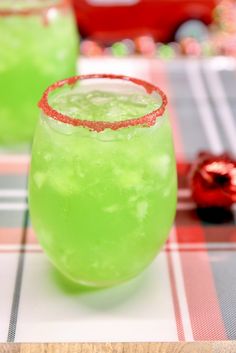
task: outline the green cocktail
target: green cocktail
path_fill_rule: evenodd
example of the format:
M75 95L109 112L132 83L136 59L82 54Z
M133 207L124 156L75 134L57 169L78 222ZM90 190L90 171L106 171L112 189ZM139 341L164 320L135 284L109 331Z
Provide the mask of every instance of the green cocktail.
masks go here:
M30 210L32 222L40 243L51 260L60 271L73 281L89 286L108 286L127 280L142 271L154 258L167 238L174 217L176 205L176 170L172 139L171 128L165 111L166 99L164 95L158 88L143 81L112 75L87 75L62 81L50 87L45 93L40 103L42 114L36 130L33 147L29 189L30 193Z
M36 105L42 93L49 85L58 80L75 74L76 66L76 58L78 46L77 34L72 11L66 0L39 0L31 1L27 0L17 1L6 0L0 2L0 144L13 144L31 141L37 117L37 112Z

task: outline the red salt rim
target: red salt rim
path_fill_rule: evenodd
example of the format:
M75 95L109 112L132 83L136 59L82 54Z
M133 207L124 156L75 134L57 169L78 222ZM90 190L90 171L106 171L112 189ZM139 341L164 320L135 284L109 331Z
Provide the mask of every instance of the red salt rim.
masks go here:
M45 115L54 119L61 122L75 126L81 126L97 132L101 132L108 128L114 130L125 128L138 125L142 125L146 127L153 126L156 122L157 118L162 116L165 110L167 103L167 98L161 89L143 80L121 75L107 74L90 74L88 75L83 75L71 77L57 82L53 84L47 88L38 104L39 108L41 108ZM127 120L109 122L105 121L92 121L73 118L67 115L61 113L54 109L50 105L48 101L48 96L52 91L65 85L74 85L78 80L91 79L97 79L95 78L102 79L118 79L128 81L141 86L144 87L147 93L157 92L160 96L162 100L162 103L160 107L145 115L141 117Z
M20 9L6 8L0 8L0 16L8 16L17 15L26 16L31 15L40 14L44 13L53 8L59 9L65 7L66 5L67 7L70 2L70 0L59 0L54 3L47 5L39 7L34 8L30 8L30 7Z

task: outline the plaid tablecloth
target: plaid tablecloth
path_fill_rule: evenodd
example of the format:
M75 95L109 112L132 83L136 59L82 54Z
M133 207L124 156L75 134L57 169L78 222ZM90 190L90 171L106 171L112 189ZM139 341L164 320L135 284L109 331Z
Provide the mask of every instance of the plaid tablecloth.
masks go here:
M139 277L125 284L109 289L95 290L82 290L65 283L55 271L43 253L35 238L31 228L27 206L27 174L29 157L27 153L14 154L9 151L1 151L0 156L0 341L21 342L70 341L158 341L229 340L236 339L236 248L235 209L232 209L232 216L222 224L206 223L199 217L192 201L186 178L189 165L199 151L204 149L219 153L227 150L236 155L236 61L220 58L203 61L188 60L165 63L152 59L80 59L80 73L101 72L121 73L142 78L157 84L167 92L170 102L169 107L174 133L179 179L178 204L176 221L165 247L150 267Z

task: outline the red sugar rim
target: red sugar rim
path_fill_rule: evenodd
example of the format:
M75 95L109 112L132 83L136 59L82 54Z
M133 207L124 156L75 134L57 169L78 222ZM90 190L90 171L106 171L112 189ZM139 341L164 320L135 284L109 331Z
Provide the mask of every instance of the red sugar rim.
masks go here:
M0 16L4 16L19 15L25 16L38 14L42 14L53 8L57 8L58 9L62 8L66 6L70 3L70 0L59 0L54 3L52 2L53 3L47 5L34 8L29 7L17 9L9 8L0 8Z
M54 119L61 122L75 126L81 126L97 132L101 132L108 128L114 130L125 128L138 125L149 126L149 127L154 125L158 117L162 116L165 110L167 103L167 98L163 91L157 87L143 80L121 75L107 74L91 74L85 75L76 76L56 82L47 88L38 104L39 108L41 108L45 115ZM49 105L48 100L48 96L52 91L65 85L74 85L78 80L93 79L97 79L118 79L126 81L132 82L145 88L147 93L157 92L160 96L162 100L161 106L153 111L141 117L127 120L109 122L105 121L92 121L73 118L67 115L61 113L54 109Z

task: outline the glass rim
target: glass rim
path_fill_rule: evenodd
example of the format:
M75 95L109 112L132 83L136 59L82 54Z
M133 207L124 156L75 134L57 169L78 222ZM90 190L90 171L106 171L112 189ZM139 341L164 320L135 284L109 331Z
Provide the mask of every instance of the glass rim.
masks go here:
M148 127L153 126L156 122L157 118L162 116L164 114L167 103L167 98L165 94L159 87L140 79L122 75L110 74L89 74L85 75L81 75L75 76L62 80L58 81L51 85L45 90L41 99L38 104L38 106L48 118L52 118L62 123L68 124L72 125L76 127L80 126L98 132L104 131L106 129L118 130L118 129L130 127L135 126L139 126ZM98 121L86 120L72 117L68 115L61 113L53 108L48 101L48 97L51 92L65 85L74 85L78 81L88 79L114 79L127 81L143 87L149 95L153 92L157 92L160 96L162 101L160 107L138 118L135 118L118 121Z
M66 6L70 3L70 0L58 0L54 2L56 3L48 4L49 5L46 4L43 6L33 8L28 5L24 8L15 9L8 7L4 8L0 8L0 16L12 16L16 15L23 16L34 15L41 14L48 11L49 10L54 8L58 9L62 8Z

